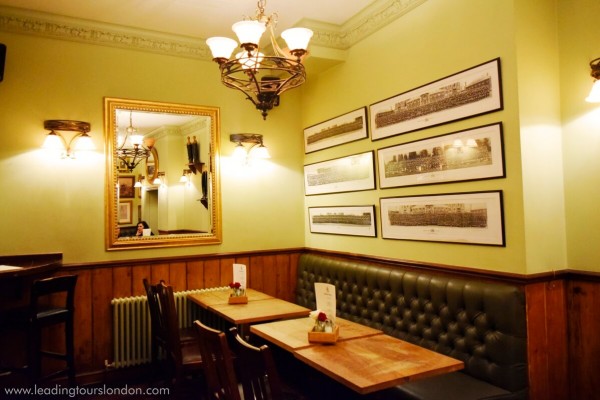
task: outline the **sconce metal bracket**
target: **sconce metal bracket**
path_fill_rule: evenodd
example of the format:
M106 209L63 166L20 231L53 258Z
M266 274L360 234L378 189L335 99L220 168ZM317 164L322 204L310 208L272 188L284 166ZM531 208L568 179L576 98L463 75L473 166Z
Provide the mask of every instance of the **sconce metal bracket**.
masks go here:
M85 133L89 132L91 128L91 124L87 122L70 120L44 120L44 128L48 130L69 131L74 131L78 132Z

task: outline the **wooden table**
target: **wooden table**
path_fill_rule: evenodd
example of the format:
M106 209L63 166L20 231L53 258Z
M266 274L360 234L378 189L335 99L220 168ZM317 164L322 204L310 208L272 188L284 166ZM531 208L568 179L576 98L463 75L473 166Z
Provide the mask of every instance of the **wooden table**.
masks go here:
M294 355L302 361L348 387L361 394L365 394L392 387L409 381L459 370L463 368L463 362L395 338L391 336L382 334L338 342L334 345L305 347L294 351Z
M247 336L249 332L248 328L248 324L260 322L271 321L289 318L295 318L308 316L310 310L290 302L285 301L253 289L246 289L246 295L248 298L248 303L244 304L229 304L228 301L231 293L231 289L224 290L210 291L197 294L192 294L188 295L189 299L219 318L237 326L243 336ZM225 329L220 327L221 323L215 323L215 328L220 329Z
M225 289L223 290L216 290L193 294L188 295L188 298L195 303L206 309L212 306L222 304L228 304L228 300L232 291L231 289ZM260 300L271 299L274 297L264 293L263 293L253 289L247 289L246 294L249 302Z
M288 351L293 352L298 349L315 345L308 341L308 331L314 326L314 319L308 317L304 318L290 319L260 324L254 325L250 327L250 332L255 335L264 339ZM336 318L336 323L339 327L339 334L338 341L342 341L362 337L366 337L383 334L383 332L367 326L355 323L351 321L340 318Z
M249 298L248 304L215 304L209 307L211 311L232 323L238 325L283 319L309 316L310 310L306 308L287 301L276 298L269 298L261 300L252 300Z

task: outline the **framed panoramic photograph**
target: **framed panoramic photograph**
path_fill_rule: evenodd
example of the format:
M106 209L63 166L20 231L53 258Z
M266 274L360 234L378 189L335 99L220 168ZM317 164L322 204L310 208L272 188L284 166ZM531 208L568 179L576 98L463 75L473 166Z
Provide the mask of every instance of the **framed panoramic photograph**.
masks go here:
M118 207L118 223L121 224L131 224L133 219L132 216L132 207L133 201L131 200L126 200L124 201L120 201Z
M363 139L368 137L367 109L364 107L304 129L304 135L305 153L308 153L323 149L358 140Z
M311 195L355 191L370 190L375 189L375 182L374 151L367 152L348 156L331 160L305 165L304 169L305 191L305 195Z
M505 246L503 219L503 204L501 191L487 191L479 192L396 197L390 198L380 198L380 205L382 237L386 239L392 239L445 242L501 246Z
M376 103L370 105L370 116L371 136L372 140L376 140L478 115L503 109L503 105L500 70L500 58L490 61Z
M134 188L135 180L135 176L120 176L117 178L118 182L118 186L119 198L135 198L135 186Z
M344 235L359 236L376 237L375 206L371 205L366 206L340 206L308 207L310 229L311 233L320 233Z
M431 184L436 183L487 179L505 177L502 123L496 123L425 139L384 148L377 150L377 159L380 188L384 188Z

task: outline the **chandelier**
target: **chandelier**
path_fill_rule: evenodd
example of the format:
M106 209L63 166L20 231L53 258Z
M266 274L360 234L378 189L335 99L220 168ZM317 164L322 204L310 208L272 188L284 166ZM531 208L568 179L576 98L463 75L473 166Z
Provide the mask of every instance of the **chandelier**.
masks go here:
M125 131L125 136L120 140L120 145L117 149L117 157L121 160L130 173L134 170L140 162L146 159L150 156L155 139L144 139L143 135L137 134L137 129L133 127L132 120L132 111L130 111L129 124Z
M222 82L225 86L242 91L262 114L264 120L269 110L278 105L280 95L286 91L302 85L306 79L305 69L300 58L306 54L309 41L313 34L310 29L302 28L293 28L283 31L281 35L289 48L290 58L279 46L275 37L274 30L277 23L277 14L265 15L266 0L258 0L256 16L233 24L232 29L237 36L243 50L230 59L231 55L238 44L235 40L224 37L211 37L205 41L210 48L213 56L213 60L219 64ZM259 43L262 35L267 29L274 55L266 55L262 53Z

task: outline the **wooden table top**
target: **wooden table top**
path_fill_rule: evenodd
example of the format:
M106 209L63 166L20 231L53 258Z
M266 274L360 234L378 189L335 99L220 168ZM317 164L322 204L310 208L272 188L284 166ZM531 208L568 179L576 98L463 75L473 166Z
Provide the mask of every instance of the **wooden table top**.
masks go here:
M302 361L361 394L365 394L395 386L409 381L459 370L464 367L463 362L398 339L388 335L381 334L363 338L341 341L329 346L312 346L299 349L294 352L295 356Z
M308 331L314 326L314 319L308 317L304 318L290 319L260 324L254 325L250 327L250 332L288 351L292 352L298 349L315 345L320 346L322 345L308 342ZM339 334L338 341L342 341L361 337L365 337L382 334L383 332L367 326L355 323L351 321L340 318L336 318L336 323L339 327Z
M295 318L308 316L310 310L306 308L287 301L272 297L260 300L252 300L250 296L247 304L215 304L209 307L209 310L234 324L238 325L268 321L290 318Z
M187 295L189 299L204 308L208 308L215 305L222 304L228 304L228 300L232 292L231 289L226 289L222 290L217 290ZM249 302L267 299L271 299L274 297L264 293L260 292L256 290L248 288L246 289L246 293Z

